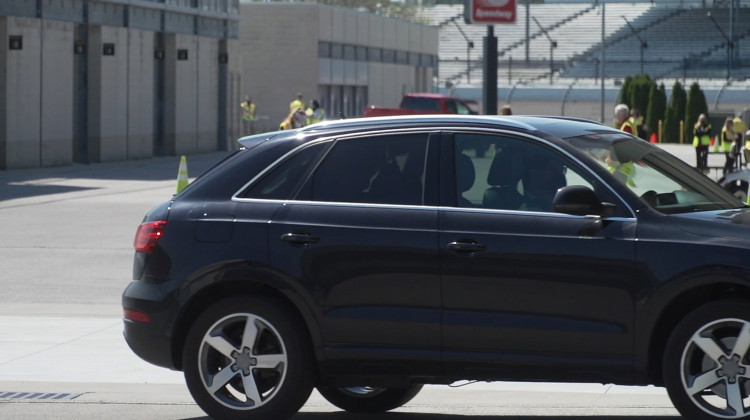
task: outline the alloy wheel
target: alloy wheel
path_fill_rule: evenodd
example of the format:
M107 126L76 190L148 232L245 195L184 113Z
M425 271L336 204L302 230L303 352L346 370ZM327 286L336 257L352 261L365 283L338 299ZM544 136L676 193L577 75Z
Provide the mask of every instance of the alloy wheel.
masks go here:
M287 368L287 351L279 333L270 323L257 315L244 313L229 315L216 322L204 335L199 352L198 367L204 385L208 393L221 404L232 409L247 409L260 407L272 399L285 380Z
M684 391L696 406L711 416L730 419L742 418L746 416L750 407L750 361L747 351L750 347L750 323L741 319L728 318L717 320L705 325L692 335L684 349L681 360L681 374Z

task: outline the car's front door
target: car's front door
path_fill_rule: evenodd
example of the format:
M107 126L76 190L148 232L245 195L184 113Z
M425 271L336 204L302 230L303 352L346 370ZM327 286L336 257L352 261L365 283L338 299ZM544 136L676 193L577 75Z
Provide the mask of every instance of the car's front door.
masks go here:
M287 202L274 216L269 225L270 263L305 287L314 299L325 349L326 363L335 364L340 361L351 368L351 359L362 359L364 365L357 370L419 371L420 367L406 360L417 353L433 367L439 364L441 291L438 267L437 234L437 192L426 168L428 160L437 158L437 152L428 153L429 137L428 133L406 133L338 139L306 182L295 199Z
M461 377L498 376L550 379L578 371L581 379L614 361L627 371L632 347L634 296L634 219L630 217L599 218L555 213L552 209L552 198L557 188L578 183L590 187L600 195L608 193L600 183L566 155L540 140L507 135L457 133L446 138L444 145L445 167L454 169L456 189L444 195L439 217L444 309L444 356L448 373ZM492 150L490 155L478 157L475 150ZM615 201L608 194L604 201Z

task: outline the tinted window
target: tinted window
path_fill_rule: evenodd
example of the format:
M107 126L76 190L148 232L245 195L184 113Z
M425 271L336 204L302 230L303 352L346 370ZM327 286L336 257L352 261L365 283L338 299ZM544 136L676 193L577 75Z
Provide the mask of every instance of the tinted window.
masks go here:
M313 201L423 205L424 199L425 162L427 143L427 136L423 134L406 134L364 138L339 140L323 160L305 188L305 196L309 195Z
M415 97L407 96L402 99L401 106L402 108L420 110L441 111L440 104L439 100L434 98Z
M303 176L321 151L328 144L319 144L302 149L294 154L278 165L265 175L259 181L255 183L244 193L239 196L243 198L272 199L289 199L295 191L303 179Z
M457 104L457 102L453 100L446 100L445 103L446 109L448 113L454 114L458 113Z
M562 155L551 149L530 141L500 136L469 134L456 134L455 139L455 165L457 201L459 207L470 207L553 212L552 200L558 189L568 185L583 185L596 190L591 177L575 167Z

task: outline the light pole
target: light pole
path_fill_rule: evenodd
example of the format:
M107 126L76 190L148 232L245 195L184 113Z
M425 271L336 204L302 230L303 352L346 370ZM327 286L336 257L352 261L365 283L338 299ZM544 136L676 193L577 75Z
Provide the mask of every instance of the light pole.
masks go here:
M466 52L467 56L466 60L467 68L467 83L470 84L470 72L471 68L470 53L471 49L474 48L474 43L468 37L462 29L455 20L455 17L450 20L453 22L460 33L463 36L467 43L467 48Z
M648 43L639 37L638 33L625 16L621 16L625 21L631 30L634 35L640 43L640 74L644 74L644 49L648 47Z
M550 85L552 85L553 81L554 66L553 51L557 46L557 42L551 39L551 38L545 29L541 25L535 17L531 17L537 25L541 31L543 33L550 43Z
M731 69L734 43L724 32L721 28L721 26L717 23L715 19L712 15L710 11L707 13L707 17L712 21L719 33L723 36L727 43L727 60L726 79L729 80L731 75Z

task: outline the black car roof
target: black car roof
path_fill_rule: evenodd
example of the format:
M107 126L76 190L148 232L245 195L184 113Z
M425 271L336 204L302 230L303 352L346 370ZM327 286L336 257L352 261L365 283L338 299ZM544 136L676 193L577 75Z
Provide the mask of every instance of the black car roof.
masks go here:
M619 131L594 121L577 118L554 116L499 116L477 115L444 115L423 115L358 118L335 120L328 120L298 129L265 133L243 138L238 140L243 146L247 147L283 134L285 137L308 133L312 134L322 132L331 133L340 131L365 130L373 128L406 127L412 126L419 127L434 125L450 124L483 127L493 127L533 132L538 131L560 138L564 138L583 135L589 133L618 132Z

